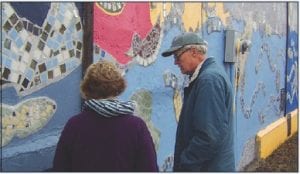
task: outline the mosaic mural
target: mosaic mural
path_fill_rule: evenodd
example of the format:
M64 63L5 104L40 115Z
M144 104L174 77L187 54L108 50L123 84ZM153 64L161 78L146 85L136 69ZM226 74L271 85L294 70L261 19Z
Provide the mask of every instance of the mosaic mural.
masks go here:
M298 104L298 30L297 3L289 3L288 22L287 18L287 3L275 2L265 3L173 2L97 2L94 5L94 26L93 61L108 59L117 65L128 82L128 86L121 98L135 100L138 104L137 114L145 121L153 138L157 154L160 171L172 171L173 164L174 138L182 103L182 91L188 81L187 76L182 75L171 59L160 58L161 51L169 47L174 36L186 31L196 32L209 42L209 54L216 56L216 60L223 63L224 35L226 29L233 29L237 31L237 44L247 40L251 45L246 52L237 52L237 62L228 68L235 88L237 132L236 139L236 167L241 168L249 163L255 156L254 137L256 132L285 114L282 105L282 91L286 90L286 112L294 111ZM47 3L47 8L40 8L45 12L34 16L43 19L38 22L25 16L10 3L1 3L2 15L1 86L3 91L13 86L17 94L17 102L13 104L3 103L1 109L2 113L1 128L3 133L1 139L4 148L12 144L15 136L17 141L35 133L44 128L58 111L60 101L41 95L39 91L49 86L54 85L71 76L81 65L83 58L83 25L79 10L74 3ZM285 90L285 79L288 85ZM60 111L62 115L66 111Z

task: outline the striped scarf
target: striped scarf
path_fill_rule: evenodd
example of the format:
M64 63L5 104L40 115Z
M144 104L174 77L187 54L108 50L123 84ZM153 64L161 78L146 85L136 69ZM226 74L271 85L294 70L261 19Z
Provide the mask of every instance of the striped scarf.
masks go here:
M122 102L117 100L109 99L102 99L100 100L93 99L85 101L85 106L95 111L99 114L105 117L111 117L120 116L128 114L133 114L135 109L136 103L133 101Z

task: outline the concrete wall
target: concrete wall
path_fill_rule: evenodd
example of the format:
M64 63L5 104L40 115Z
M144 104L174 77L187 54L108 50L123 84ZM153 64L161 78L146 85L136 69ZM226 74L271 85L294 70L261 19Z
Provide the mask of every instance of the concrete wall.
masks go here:
M176 127L182 101L182 90L186 79L175 65L172 58L164 58L160 56L161 52L169 47L174 36L186 31L196 32L209 42L208 55L216 58L224 67L234 85L235 94L236 132L235 136L236 166L240 170L258 156L257 151L258 143L256 134L294 110L298 118L298 74L298 3L264 2L249 3L235 2L213 3L209 2L175 3L150 2L138 3L134 2L128 3L117 2L111 3L100 2L94 4L94 53L93 62L103 59L112 60L122 71L128 82L128 89L120 96L121 100L135 100L139 102L138 112L147 124L156 146L159 167L161 171L171 171L172 166ZM83 28L81 16L82 3L2 3L2 40L1 69L2 75L2 171L41 171L50 167L59 135L68 118L80 111L79 83L81 79ZM224 63L226 30L235 30L235 63ZM252 44L244 53L239 49L245 40Z

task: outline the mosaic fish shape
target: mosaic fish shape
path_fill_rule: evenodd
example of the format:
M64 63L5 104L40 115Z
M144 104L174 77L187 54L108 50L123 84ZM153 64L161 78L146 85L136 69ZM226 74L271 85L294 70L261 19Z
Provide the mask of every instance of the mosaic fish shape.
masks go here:
M134 2L125 3L103 2L101 3L95 3L94 8L94 41L96 45L116 59L121 64L127 64L131 62L135 59L140 65L147 66L154 62L157 57L159 47L162 37L161 27L159 21L153 26L151 22L150 11L150 3L132 3Z
M2 104L1 107L2 118L1 120L2 132L1 136L2 140L2 147L6 145L15 137L24 138L31 134L35 133L47 124L52 117L56 111L57 107L56 103L48 97L38 97L36 98L28 99L16 105L12 105Z
M68 75L81 64L83 46L82 39L83 31L80 17L78 14L78 10L74 3L51 3L51 6L41 27L27 19L19 17L18 15L9 3L2 3L2 40L3 46L1 70L2 75L1 80L3 85L2 87L13 85L18 93L22 96L27 95L40 89L54 82L56 82L62 79Z

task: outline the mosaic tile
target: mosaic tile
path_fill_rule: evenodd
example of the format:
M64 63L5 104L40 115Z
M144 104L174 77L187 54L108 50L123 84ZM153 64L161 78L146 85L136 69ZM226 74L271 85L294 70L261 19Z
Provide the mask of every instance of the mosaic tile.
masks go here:
M17 82L19 85L22 77L22 76L23 75L19 75L18 78Z
M76 58L80 59L81 57L81 52L77 50L76 53Z
M22 57L22 61L25 63L29 63L31 60L30 55L26 52L24 52Z
M59 43L60 43L64 40L63 39L62 35L57 35L56 41Z
M41 84L41 80L40 76L35 76L34 79L33 83L34 81L34 85L38 85Z
M27 79L32 79L34 75L34 71L32 69L28 68L26 68L24 75Z
M53 70L54 76L55 77L57 77L61 75L60 69L57 67Z
M44 31L43 33L42 31L41 39L46 42L48 37L48 34Z
M61 54L57 55L59 56L53 57L56 58L59 64L62 64L60 63L65 62Z
M20 38L24 41L28 39L27 38L29 37L29 35L26 31L25 29L24 29L20 31L19 34ZM29 42L29 39L28 40Z
M38 44L38 48L42 51L44 49L45 43L40 40Z
M66 73L66 66L67 65L64 64L60 65L60 69L62 74L65 73Z
M35 69L37 65L37 61L33 60L31 60L30 68L31 67L33 69Z
M28 23L28 25L27 30L31 32L32 34L33 32L33 24L32 23Z
M94 47L94 51L97 55L98 53L99 55L100 49L99 47L95 45Z
M22 83L22 85L24 88L28 88L27 87L30 81L27 79L25 77Z
M11 81L17 83L18 79L18 74L17 74L13 72L12 72L9 79Z
M69 53L70 57L74 57L75 56L74 49L70 50L69 49Z
M6 38L4 42L4 46L6 49L10 49L11 47L11 40Z
M66 45L67 49L71 50L69 49L73 48L73 42L69 41Z
M42 73L45 71L46 71L46 67L45 63L38 65L39 72Z
M50 16L46 19L48 19L48 23L51 25L54 25L55 21L55 18L52 16Z
M53 55L56 56L61 52L59 50L55 50L57 51L53 52Z
M48 23L47 23L44 29L45 29L45 31L49 33L51 29L51 25Z
M41 73L40 77L41 83L43 83L47 82L49 77L47 75L49 74L46 72L42 73Z
M58 49L58 44L56 43L54 43L56 42L51 39L48 39L46 45L51 48L55 50Z
M23 29L23 24L20 20L15 27L16 31L19 32Z
M101 52L101 57L105 57L105 53L102 49Z
M53 58L54 59L50 59L45 62L45 64L47 69L52 69L56 67L57 65L58 67L58 64L57 59Z
M27 42L25 46L25 50L28 52L30 52L32 45L31 43Z
M81 30L81 25L79 21L76 25L77 32L79 30Z
M4 68L3 75L2 73L3 78L8 79L9 76L11 72L10 69L9 69L5 67Z
M9 36L14 40L16 40L18 38L18 34L16 30L15 29L11 29L10 33L9 31Z
M34 25L33 28L33 34L37 36L41 33L40 32L39 28Z
M65 35L65 40L72 40L72 34L69 32L68 31Z
M2 65L3 65L8 68L11 68L12 60L7 57L3 57L2 60Z
M15 42L18 48L21 48L24 44L23 40L19 37Z
M9 18L10 21L12 25L16 24L16 23L18 20L18 18L14 12Z
M18 71L19 70L20 62L16 61L12 61L12 65L10 69L14 72Z
M62 24L64 20L64 18L62 14L61 14L60 13L57 17L57 21L58 19Z
M20 73L23 74L24 73L26 68L26 64L22 63L20 63L19 68Z
M23 24L24 28L28 28L27 27L28 22L25 20L23 20Z
M82 49L82 43L78 41L77 44L77 49L80 50Z

